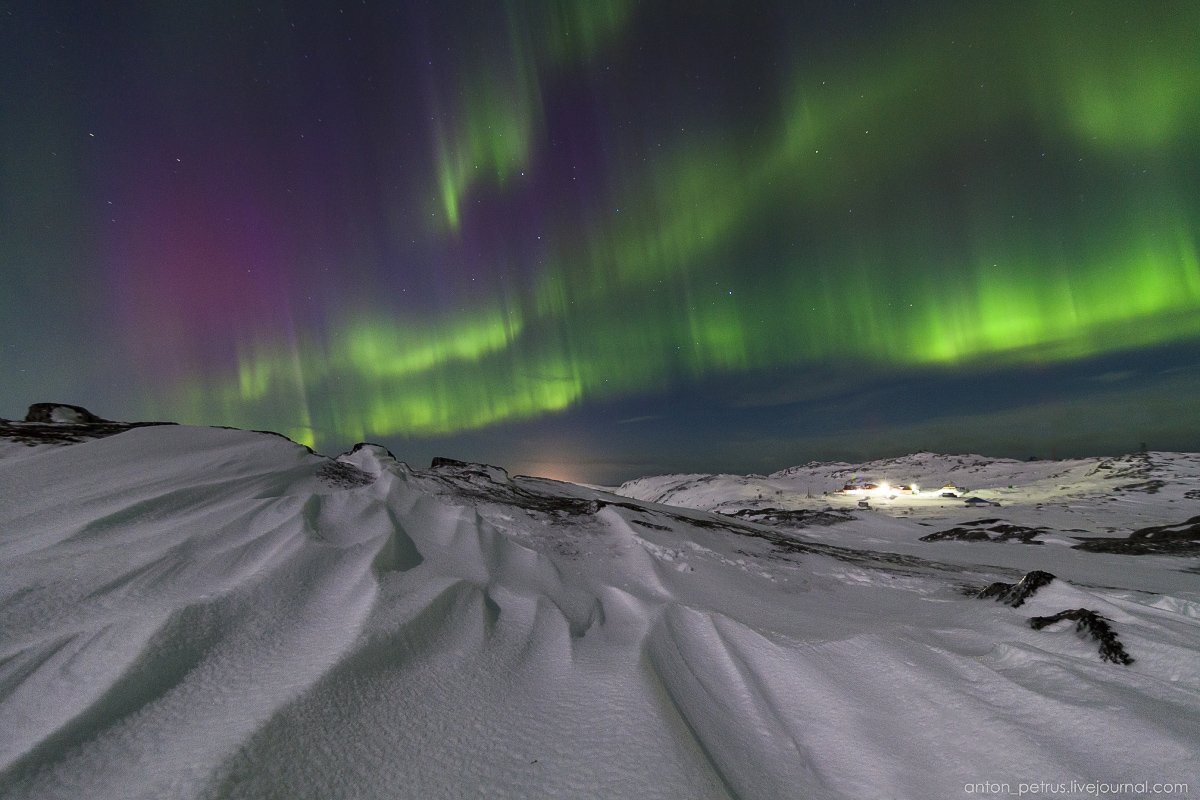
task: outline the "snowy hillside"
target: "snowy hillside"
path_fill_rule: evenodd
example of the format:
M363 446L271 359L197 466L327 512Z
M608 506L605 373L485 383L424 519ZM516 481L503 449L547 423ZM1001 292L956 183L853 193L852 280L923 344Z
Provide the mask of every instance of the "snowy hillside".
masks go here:
M676 476L627 483L619 495L447 460L416 470L370 444L330 460L278 436L225 429L123 426L62 416L0 429L0 798L867 798L956 798L982 783L1173 782L1200 790L1200 457L1161 453L1108 461L1026 463L924 455L867 465L811 465L760 478ZM822 494L867 476L884 481L952 482L999 507L943 497L871 498Z

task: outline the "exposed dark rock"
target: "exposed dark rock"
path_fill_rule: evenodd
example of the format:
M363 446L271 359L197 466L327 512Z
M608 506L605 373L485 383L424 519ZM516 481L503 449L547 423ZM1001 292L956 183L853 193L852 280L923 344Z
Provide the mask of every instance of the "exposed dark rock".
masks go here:
M788 510L772 508L754 509L745 508L734 512L731 516L765 524L779 525L800 528L814 526L828 526L854 520L855 516L849 512L827 508L823 510L808 510L802 509Z
M320 466L317 471L317 476L326 483L337 488L347 489L360 487L372 484L375 480L375 476L353 465L338 461L328 461Z
M1106 473L1106 477L1123 478L1149 478L1154 465L1148 454L1143 452L1107 459L1101 462L1087 474L1096 475L1102 471Z
M473 462L466 462L454 459L442 457L435 457L431 463L430 470L442 474L453 474L461 478L472 480L484 484L494 483L499 484L510 484L512 479L507 471L503 468L491 465Z
M1064 619L1076 621L1075 631L1088 634L1099 643L1099 652L1102 660L1124 665L1132 664L1134 660L1127 652L1110 625L1108 620L1090 609L1080 608L1061 611L1051 616L1030 618L1029 623L1033 629L1039 630Z
M1149 494L1155 494L1167 484L1164 480L1154 479L1138 483L1125 485L1116 488L1119 491L1139 492Z
M387 448L379 444L368 442L357 442L347 454L352 454L357 452L366 448L376 448L382 451L388 457L395 461L398 461L393 453Z
M920 538L921 541L931 542L948 540L982 542L998 542L1017 541L1028 544L1040 545L1045 544L1036 538L1049 531L1044 527L1029 527L1012 524L999 519L982 519L950 529L929 534Z
M459 460L446 457L434 457L431 462L430 469L452 468L455 469L472 469L499 470L504 471L502 468L470 462L466 462Z
M1200 516L1195 516L1182 523L1171 525L1153 526L1137 530L1124 539L1106 538L1088 538L1073 547L1088 552L1133 555L1152 555L1195 556L1200 555Z
M487 501L508 504L536 512L573 515L594 515L606 504L602 501L540 492L515 483L503 468L442 457L434 457L428 474L458 494Z
M36 423L59 423L86 424L107 423L111 421L98 417L84 407L74 405L57 403L36 403L29 406L24 422Z
M1055 580L1056 576L1045 571L1035 570L1026 574L1015 584L1010 584L999 582L993 583L978 593L976 597L980 599L986 599L993 598L1014 608L1023 605L1026 600L1034 595L1039 589Z
M104 419L79 406L57 403L35 403L29 407L25 420L19 421L0 419L0 437L31 446L44 444L67 445L118 434L139 427L175 424L166 422L117 422Z
M984 530L961 527L958 527L944 531L937 532L920 537L921 541L929 542L950 540L975 542L976 541L993 541L992 537Z

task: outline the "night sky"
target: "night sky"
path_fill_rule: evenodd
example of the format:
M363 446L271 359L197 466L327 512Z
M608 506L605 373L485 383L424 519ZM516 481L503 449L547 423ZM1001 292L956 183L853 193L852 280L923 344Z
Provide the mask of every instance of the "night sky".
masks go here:
M361 440L379 441L416 466L435 454L499 464L516 471L601 483L664 471L768 471L814 459L879 457L922 449L1042 457L1200 447L1200 2L633 2L625 0L442 2L0 2L0 416L20 418L31 401L77 402L104 416L274 429L332 455Z

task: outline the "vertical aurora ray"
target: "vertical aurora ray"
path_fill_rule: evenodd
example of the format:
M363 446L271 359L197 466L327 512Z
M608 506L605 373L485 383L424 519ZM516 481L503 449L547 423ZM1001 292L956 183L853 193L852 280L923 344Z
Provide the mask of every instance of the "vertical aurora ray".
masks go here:
M468 52L463 57L468 67L435 102L437 119L434 138L438 188L446 226L455 231L462 226L462 207L470 192L484 184L503 188L513 176L531 166L535 141L543 122L542 73L555 66L588 59L617 34L630 15L630 4L625 0L553 0L531 13L530 4L510 1L504 4L504 20L495 24L505 35L485 37L482 53Z
M469 190L481 182L490 182L502 188L512 176L528 166L534 131L541 113L536 70L523 55L527 48L517 39L503 60L508 65L497 72L487 67L480 67L477 75L466 80L467 94L462 107L446 114L451 119L445 130L439 123L436 141L439 191L447 225L454 230L461 226L462 205Z

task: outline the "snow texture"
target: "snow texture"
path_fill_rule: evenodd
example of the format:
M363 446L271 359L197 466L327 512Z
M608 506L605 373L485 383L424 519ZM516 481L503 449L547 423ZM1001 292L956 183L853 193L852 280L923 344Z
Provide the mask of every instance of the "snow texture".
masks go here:
M1079 548L1086 542L1179 538L1200 512L1200 456L1154 453L1119 459L1029 463L924 454L867 465L809 465L769 476L675 476L641 479L610 493L443 459L427 470L410 468L374 444L330 460L280 437L229 429L140 427L0 448L0 798L953 798L980 781L1178 781L1200 786L1200 602L1196 555L1189 550ZM1017 539L926 538L931 531L970 528L980 511L948 498L883 500L862 511L854 499L825 494L855 476L969 487L971 495L1002 503L994 518L1037 533L1038 548ZM991 583L1014 584L1034 569L1054 573L1016 607L972 597ZM1059 632L1094 618L1117 636L1130 665L1101 660L1093 639ZM9 423L4 435L16 441L22 425L61 423ZM1034 631L1029 619L1061 617Z

